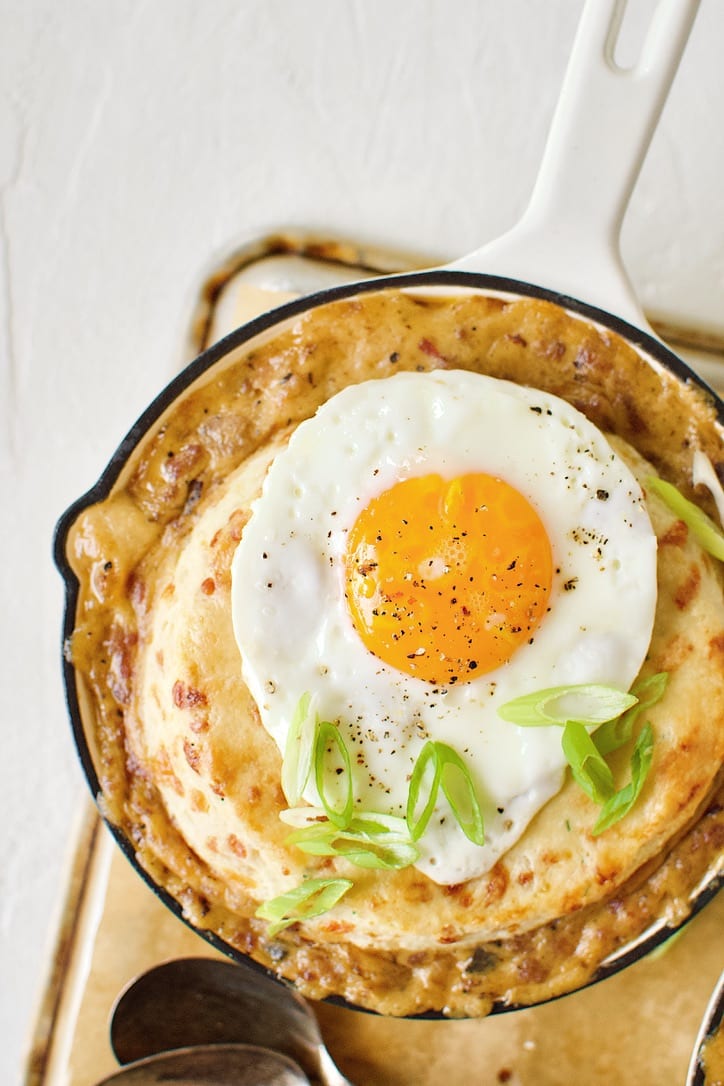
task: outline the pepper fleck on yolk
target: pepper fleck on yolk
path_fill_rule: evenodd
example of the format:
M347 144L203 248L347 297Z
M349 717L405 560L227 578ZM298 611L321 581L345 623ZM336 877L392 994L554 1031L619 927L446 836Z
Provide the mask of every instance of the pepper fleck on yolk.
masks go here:
M383 662L399 670L432 683L469 682L507 662L519 647L530 641L547 608L552 578L552 557L549 539L539 516L525 497L503 480L484 474L469 474L446 480L432 474L399 482L372 500L361 512L349 533L346 555L346 594L353 622L366 647Z

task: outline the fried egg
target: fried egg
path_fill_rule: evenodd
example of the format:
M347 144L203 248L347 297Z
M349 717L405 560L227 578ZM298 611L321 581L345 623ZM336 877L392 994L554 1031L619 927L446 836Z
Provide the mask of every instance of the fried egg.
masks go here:
M233 559L231 612L245 680L258 706L262 722L283 753L293 714L302 694L311 694L320 718L336 724L352 758L356 809L404 816L413 767L427 739L446 743L466 762L482 808L486 835L482 846L467 839L441 797L421 841L418 868L439 884L459 883L489 870L563 782L566 766L559 727L518 728L497 715L499 706L520 695L561 684L604 683L628 690L647 654L656 604L656 542L639 484L599 430L570 404L550 394L463 370L399 374L346 387L298 427L271 466ZM304 792L309 804L320 803L313 781Z

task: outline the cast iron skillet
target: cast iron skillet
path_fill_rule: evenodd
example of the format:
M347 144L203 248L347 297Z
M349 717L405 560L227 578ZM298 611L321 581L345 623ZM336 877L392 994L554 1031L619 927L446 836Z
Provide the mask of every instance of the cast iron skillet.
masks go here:
M276 334L301 313L323 304L387 287L449 293L450 287L506 297L525 296L546 300L624 337L655 368L664 368L684 382L699 386L713 401L724 434L724 403L695 373L654 335L647 325L621 263L618 240L623 216L695 16L699 0L660 0L637 65L624 71L612 59L626 0L586 0L537 182L526 213L511 232L459 261L442 268L340 286L292 301L247 323L205 351L162 390L125 437L97 483L65 512L57 527L54 557L66 584L64 638L70 637L75 624L79 588L66 554L68 533L82 509L103 499L122 482L135 447L162 424L165 412L213 367L222 367L241 351ZM94 798L100 793L92 735L73 665L64 657L63 665L67 703L80 759ZM674 930L663 919L602 964L593 980L601 980L643 956L670 936ZM117 843L162 901L183 920L181 906L136 863L133 845L116 826L109 825ZM713 871L691 895L692 916L714 897L724 880L722 872ZM265 971L213 933L198 930L209 943L236 960ZM508 1004L495 1007L496 1012L515 1008Z

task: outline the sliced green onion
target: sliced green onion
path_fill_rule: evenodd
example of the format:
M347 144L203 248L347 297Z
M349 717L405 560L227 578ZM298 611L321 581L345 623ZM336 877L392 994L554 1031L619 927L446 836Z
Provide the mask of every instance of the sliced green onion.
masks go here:
M631 779L627 785L613 795L604 803L598 819L593 828L594 835L598 835L624 817L631 809L638 798L651 767L654 743L651 725L646 723L636 742L631 759Z
M470 771L457 752L445 744L437 742L440 771L440 784L458 823L469 840L478 845L484 845L484 828L482 812L471 776Z
M331 845L334 839L342 833L336 826L327 819L324 821L316 824L303 827L290 834L285 840L286 844L296 846L306 853L314 855L336 855L336 851Z
M425 831L435 806L440 785L458 823L465 834L474 843L480 845L484 844L484 829L482 812L469 769L457 752L446 744L429 740L423 747L414 767L409 786L406 821L412 841L417 841Z
M344 836L349 839L356 837L360 839L375 840L409 840L407 825L403 819L375 812L358 812L350 821L346 828L342 831L329 820L315 822L301 827L286 840L294 844L306 838L311 841Z
M594 741L597 748L602 755L606 755L626 744L631 738L635 724L641 713L656 704L664 695L668 681L668 673L660 672L633 685L631 693L638 697L638 703L618 718L605 723L595 732Z
M311 772L315 732L316 717L312 709L312 696L307 692L301 696L295 709L289 729L282 762L281 779L282 788L290 806L295 806L301 798Z
M661 498L673 513L685 523L704 550L724 562L724 533L707 514L692 502L685 498L675 486L660 478L653 476L646 479L646 486Z
M409 787L407 804L406 819L411 839L416 842L425 831L435 806L440 780L440 769L436 743L428 741L423 747L414 766ZM422 796L422 811L418 810Z
M413 864L419 858L419 850L409 838L406 825L401 819L396 819L404 829L404 834L398 834L383 826L379 819L386 817L371 815L367 817L354 817L346 830L340 830L330 822L319 824L298 830L287 838L287 843L295 846L308 854L324 856L341 856L358 866L368 868L399 869Z
M360 811L354 815L353 824L357 829L373 836L386 833L405 839L409 838L409 833L406 820L400 817L378 812Z
M268 933L271 937L293 923L322 915L334 907L353 885L351 880L340 878L333 879L310 879L298 887L262 904L255 912L256 917L271 921Z
M627 694L615 688L597 684L550 688L512 700L499 708L499 716L521 726L563 725L562 748L574 779L586 794L602 808L593 830L594 834L599 834L625 816L636 802L651 767L653 748L653 732L648 722L642 729L631 756L631 780L617 793L612 772L604 756L628 743L640 714L661 700L666 690L669 674L661 672L642 680ZM588 730L592 725L598 727L592 735Z
M366 841L353 837L348 841L340 840L335 854L362 868L393 870L399 870L414 864L419 857L419 850L412 841L391 841L384 843L373 841ZM343 839L346 835L343 830L341 836Z
M279 812L279 816L280 820L290 826L297 828L301 828L327 821L326 811L320 806L309 806L308 805L284 809Z
M339 828L345 829L351 819L353 808L353 783L350 757L346 745L338 728L328 721L317 722L313 756L315 782L321 803L329 819ZM339 756L337 764L330 767L330 757L336 751Z
M590 725L599 725L617 717L637 703L636 697L614 687L602 684L580 684L546 688L511 700L499 707L498 714L502 719L520 726L565 726L569 721L574 720Z
M612 771L598 750L591 736L582 722L573 720L565 725L562 738L562 749L570 767L573 777L586 794L596 803L603 804L615 793Z

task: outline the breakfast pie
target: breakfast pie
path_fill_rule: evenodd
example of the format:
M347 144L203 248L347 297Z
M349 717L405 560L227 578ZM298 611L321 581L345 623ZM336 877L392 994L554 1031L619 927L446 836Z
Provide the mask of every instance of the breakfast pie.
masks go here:
M575 989L596 975L604 961L662 917L672 927L689 913L693 892L721 866L724 840L724 544L717 513L724 456L713 397L638 351L617 334L547 301L450 289L437 293L376 287L311 308L226 351L185 386L124 449L125 461L79 511L68 536L68 557L79 583L74 629L67 645L105 817L130 844L139 864L190 923L318 999L331 996L389 1015L481 1016L500 1006L530 1004Z

